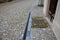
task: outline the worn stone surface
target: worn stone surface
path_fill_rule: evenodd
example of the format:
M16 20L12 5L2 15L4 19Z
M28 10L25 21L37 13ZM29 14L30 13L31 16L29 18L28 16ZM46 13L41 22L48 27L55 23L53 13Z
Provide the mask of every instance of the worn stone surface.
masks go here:
M22 39L24 32L27 20L29 12L30 9L32 5L34 5L39 1L37 0L18 0L14 1L7 3L0 4L0 39L3 40L22 40Z
M47 28L38 28L40 27L36 28L36 25L33 29L31 26L31 35L30 33L31 37L31 40L57 40L55 35L53 31L54 30L52 30L50 25L49 24ZM43 7L36 7L34 11L32 13L32 18L37 17L35 18L40 17L44 17L44 20L45 18L43 14ZM34 25L38 24L40 24L40 25L42 24L38 22ZM35 22L39 20L34 19L37 20ZM42 21L41 21L42 23L44 22ZM33 20L32 19L32 21L33 21ZM45 21L46 21L47 20L45 20ZM39 25L37 25L37 26L38 26Z
M45 18L43 17L35 17L33 18L32 19L32 28L47 28L49 25Z
M47 28L31 28L31 40L57 40L55 35L53 31L51 30L53 29Z

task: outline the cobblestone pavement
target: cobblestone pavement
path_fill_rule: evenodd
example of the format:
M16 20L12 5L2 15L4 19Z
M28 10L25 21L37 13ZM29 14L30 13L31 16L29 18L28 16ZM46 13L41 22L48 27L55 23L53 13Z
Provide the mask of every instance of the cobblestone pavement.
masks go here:
M23 35L25 28L28 16L29 11L31 7L31 6L36 5L38 4L38 0L18 0L10 2L0 4L0 40L22 40ZM50 33L50 30L52 34L53 34L52 30L49 28L43 29L45 28L39 29L41 28L31 28L31 40L41 40L39 39L45 40L43 39L48 40L50 39L52 35L48 34ZM37 16L42 17L40 16L44 16L43 13L43 8L41 7L36 7L32 13L33 17ZM46 34L49 35L47 34L51 35L49 37L44 34L48 33ZM45 37L49 39L47 39L43 38ZM54 38L55 38L55 36L53 36ZM53 40L52 38L51 40ZM46 32L45 33L45 31L46 31ZM47 32L47 31L48 31L49 32ZM55 40L55 39L54 39L54 40Z
M31 30L31 35L30 33L31 37L31 40L57 40L55 35L50 26L50 25L46 28L38 28L34 27L36 28L32 27ZM33 9L32 15L33 19L35 17L44 17L43 12L43 7L36 7L34 11ZM41 26L41 23L40 24Z
M57 40L55 35L52 30L53 29L47 28L31 28L31 40Z
M22 0L18 1L20 0L16 1L18 0L10 2L0 4L0 40L22 40L23 34L25 29L26 23L28 16L29 11L32 5L37 5L38 1L39 0Z

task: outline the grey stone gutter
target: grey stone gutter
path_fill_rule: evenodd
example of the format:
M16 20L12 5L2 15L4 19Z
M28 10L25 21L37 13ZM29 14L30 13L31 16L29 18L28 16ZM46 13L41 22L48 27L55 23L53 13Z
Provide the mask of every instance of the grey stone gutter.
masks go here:
M30 11L29 14L29 15L28 19L25 30L23 38L23 40L30 40L30 32L32 20L32 16Z
M23 40L30 40L30 33L32 22L32 12L36 6L37 5L33 6L32 6L30 10L27 22L26 26L23 37Z

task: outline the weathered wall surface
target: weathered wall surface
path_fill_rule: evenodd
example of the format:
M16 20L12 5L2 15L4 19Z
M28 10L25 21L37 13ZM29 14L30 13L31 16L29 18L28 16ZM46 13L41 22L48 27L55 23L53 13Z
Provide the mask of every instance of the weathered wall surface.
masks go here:
M52 28L58 40L60 40L60 0L58 0L58 3L56 13L55 18L53 22Z
M44 0L44 7L43 11L45 16L47 16L49 9L50 0Z
M44 0L39 0L39 5L43 5L42 4L44 5Z

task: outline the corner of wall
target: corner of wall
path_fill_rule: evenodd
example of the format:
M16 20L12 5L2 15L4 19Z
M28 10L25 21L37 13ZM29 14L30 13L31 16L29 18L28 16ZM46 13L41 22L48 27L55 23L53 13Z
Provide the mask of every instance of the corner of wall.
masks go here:
M55 21L53 21L53 23L51 27L52 27L54 33L55 33L57 40L60 40L60 25Z

